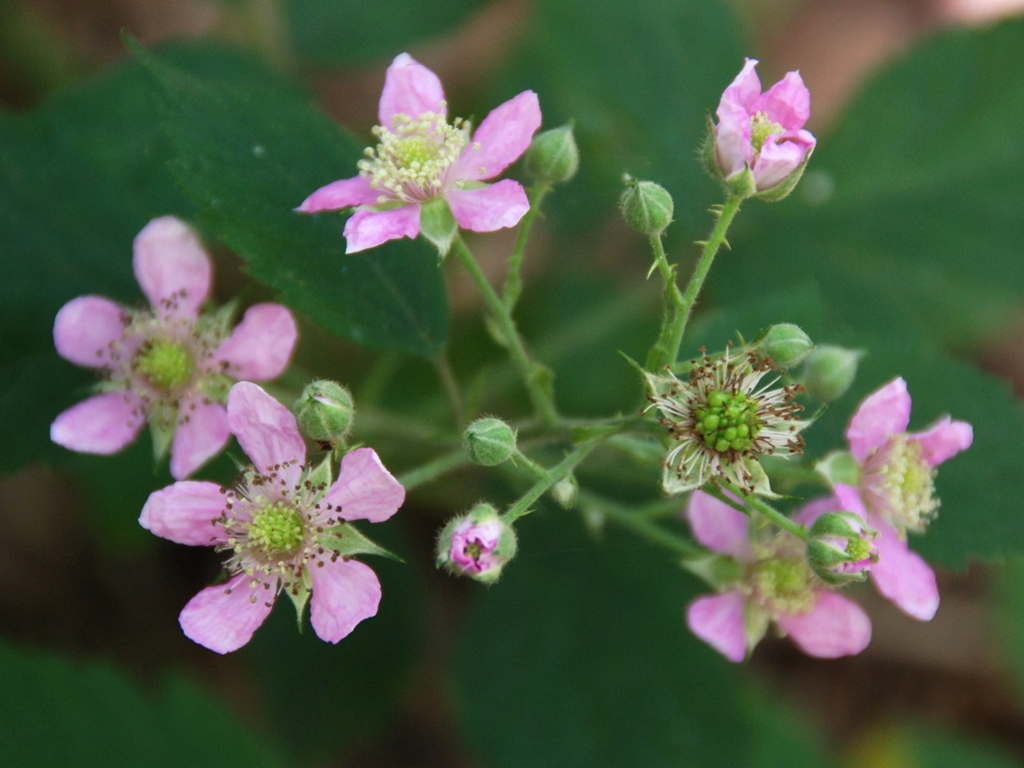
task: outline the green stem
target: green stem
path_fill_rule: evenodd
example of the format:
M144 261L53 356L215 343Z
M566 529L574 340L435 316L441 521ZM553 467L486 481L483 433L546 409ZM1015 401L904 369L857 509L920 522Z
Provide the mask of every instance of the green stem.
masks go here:
M618 525L632 531L649 542L668 549L686 558L703 558L709 556L707 551L683 537L666 530L641 513L588 491L581 489L579 495L580 502L598 509L606 517Z
M456 236L452 248L466 270L477 285L505 342L510 355L524 381L535 410L543 422L548 425L554 425L558 419L553 399L545 384L550 374L546 367L531 359L517 330L509 310L490 284L471 253L460 236Z
M559 463L549 470L544 471L544 475L511 507L501 516L504 521L511 523L517 519L533 511L530 506L535 502L554 484L571 474L575 467L587 457L604 439L596 438L578 446Z
M658 340L652 348L647 359L647 370L655 372L674 362L681 339L675 339L676 332L680 325L680 319L683 308L683 298L676 283L674 270L668 263L660 235L653 235L650 240L655 259L654 265L658 268L663 280L664 288L664 315Z
M502 299L509 312L513 310L522 292L521 266L524 258L526 246L532 225L543 199L551 189L550 185L540 183L529 190L529 209L520 222L516 244L509 262L509 271L503 291Z
M418 486L432 481L447 473L469 464L469 459L464 450L460 449L444 455L414 469L399 475L397 479L407 492Z
M761 500L757 496L743 494L739 488L729 482L722 482L723 485L744 501L747 506L755 510L772 522L804 541L808 541L808 532L803 526L795 522L788 517Z
M457 427L462 428L465 424L465 414L459 384L452 370L446 351L433 360L444 389L448 397L452 412L453 420Z
M548 472L543 467L532 460L524 454L517 448L515 451L511 460L514 465L523 465L536 476L539 478L545 478Z

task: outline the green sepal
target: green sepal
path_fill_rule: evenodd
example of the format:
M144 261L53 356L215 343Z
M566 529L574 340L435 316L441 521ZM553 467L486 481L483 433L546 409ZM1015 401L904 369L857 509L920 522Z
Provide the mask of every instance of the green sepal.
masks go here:
M211 401L224 404L226 403L228 394L236 381L223 374L214 374L203 378L199 383L197 389Z
M739 198L744 199L751 197L757 194L755 179L749 165L745 165L743 169L734 173L724 179L724 185L729 194Z
M308 472L305 480L309 481L314 488L319 488L322 483L323 488L316 491L313 501L318 501L322 498L333 483L332 453L328 453L322 461L315 468Z
M196 323L197 330L211 329L217 337L222 339L228 337L233 329L240 298L236 297L227 303L219 307L212 312L200 315Z
M768 476L759 462L752 457L745 460L744 465L753 478L753 494L767 498L776 499L784 498L772 491Z
M861 471L858 462L848 451L837 451L831 452L815 464L815 470L833 486L839 483L855 487L859 486L861 478Z
M454 239L458 232L458 226L447 202L442 196L421 205L420 220L420 234L438 249L440 263L448 253Z
M718 160L717 153L717 135L714 122L710 112L705 113L707 129L705 137L700 146L699 155L702 164L707 172L713 177L721 181L724 179Z
M752 600L748 600L744 606L744 626L747 643L747 651L746 655L748 659L757 645L767 632L771 619L769 614Z
M814 147L810 147L802 163L781 182L777 185L765 191L755 193L756 197L767 202L774 202L782 200L790 194L800 180L813 153Z
M369 539L350 523L342 523L342 524L328 528L316 537L317 543L342 557L347 558L363 554L378 555L404 563L403 559Z
M723 590L739 582L743 574L743 566L733 558L723 555L710 553L705 556L684 559L681 564L685 569L702 579L716 589Z
M308 577L308 573L304 571L302 575L302 583L298 585L297 593L294 593L290 590L284 590L293 603L296 609L297 627L299 633L303 633L303 621L305 608L311 596L311 586L306 583Z
M153 407L148 416L153 443L154 461L159 463L167 456L174 438L177 420L177 407L158 404Z

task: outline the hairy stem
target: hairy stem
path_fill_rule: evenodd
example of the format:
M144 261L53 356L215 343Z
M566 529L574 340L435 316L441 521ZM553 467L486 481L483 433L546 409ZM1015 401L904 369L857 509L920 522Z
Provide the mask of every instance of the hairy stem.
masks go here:
M544 475L511 507L501 516L508 524L533 511L531 507L551 486L571 474L577 465L581 462L602 442L604 438L595 438L579 445L558 464L548 470L544 470Z
M509 312L513 310L522 292L521 268L530 231L543 199L551 189L549 184L539 183L528 191L530 208L520 222L516 244L509 261L509 271L503 291L502 299Z

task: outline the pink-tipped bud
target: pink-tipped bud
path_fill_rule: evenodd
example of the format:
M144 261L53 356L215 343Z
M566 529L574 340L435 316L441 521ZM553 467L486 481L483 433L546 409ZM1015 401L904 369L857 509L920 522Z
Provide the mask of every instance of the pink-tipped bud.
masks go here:
M467 515L450 520L439 536L437 548L436 566L457 575L466 575L485 583L491 583L497 580L505 564L515 556L517 545L515 533L511 526L503 520L491 504L479 503Z
M879 559L873 541L877 536L877 532L870 528L858 514L839 510L821 515L810 528L807 549L808 561L817 576L828 585L840 585L852 581L864 581L871 565Z

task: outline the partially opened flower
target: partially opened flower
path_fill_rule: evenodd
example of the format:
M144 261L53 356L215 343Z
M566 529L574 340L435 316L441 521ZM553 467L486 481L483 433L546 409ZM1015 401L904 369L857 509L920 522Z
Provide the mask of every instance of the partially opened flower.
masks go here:
M336 181L313 192L296 210L307 213L348 208L357 208L344 227L347 254L378 246L389 240L424 234L445 252L457 226L482 233L516 225L530 207L521 184L507 179L490 185L481 183L496 177L525 152L542 120L536 93L527 90L493 110L470 137L470 125L458 117L449 123L444 92L440 81L434 73L404 53L395 58L388 71L379 107L379 125L373 129L380 143L366 152L367 158L359 162L358 176Z
M480 503L464 516L451 519L439 535L436 556L436 565L447 569L450 573L467 575L483 583L491 583L497 580L505 564L514 557L517 547L517 541L513 528L501 518L497 511L490 504Z
M747 58L742 71L723 93L717 112L719 122L714 128L715 136L714 147L719 173L730 186L742 187L746 194L758 194L784 186L791 189L816 143L815 137L803 128L810 114L810 95L798 72L790 72L763 94L755 68L758 61Z
M227 582L201 590L182 610L179 621L188 638L221 654L243 647L269 614L277 596L285 591L301 611L309 598L311 623L319 638L335 644L350 633L359 622L376 614L381 594L379 581L371 568L350 558L359 553L385 553L349 524L352 520L386 521L403 504L405 492L370 448L360 448L344 455L338 480L330 484L330 477L305 465L305 446L292 413L254 384L242 382L231 388L227 409L229 427L254 465L245 472L239 488L230 491L210 482L182 481L152 494L141 513L140 524L155 534L182 544L213 546L231 553L226 565Z
M828 589L816 578L807 561L804 543L791 534L771 531L767 526L753 526L747 516L702 491L695 491L690 497L687 516L696 539L710 550L735 559L740 566L737 581L724 585L721 594L698 598L687 608L687 622L692 631L731 661L738 662L746 658L763 636L771 622L809 655L828 659L857 654L867 646L871 636L870 620L858 605Z
M115 453L133 441L144 423L150 423L158 460L171 451L170 473L178 480L186 477L222 450L230 436L224 402L231 384L240 379L260 381L278 377L288 365L297 339L297 328L290 311L280 304L266 303L251 306L238 326L230 330L230 310L200 315L211 286L211 261L194 234L181 220L168 216L153 220L134 238L134 273L152 307L145 309L129 309L100 296L83 296L66 303L55 319L54 340L59 355L78 365L96 369L104 376L98 394L61 413L51 426L51 440L73 451L106 455Z

